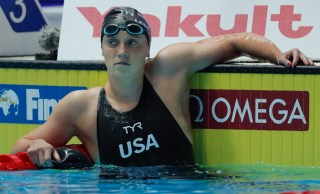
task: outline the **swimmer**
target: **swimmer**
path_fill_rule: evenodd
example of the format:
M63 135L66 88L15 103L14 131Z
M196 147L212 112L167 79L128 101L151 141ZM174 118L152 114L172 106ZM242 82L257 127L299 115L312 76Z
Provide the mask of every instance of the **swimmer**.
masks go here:
M108 81L103 87L95 87L91 89L71 92L60 101L46 122L17 141L12 150L13 154L18 152L27 151L28 155L33 163L42 167L53 167L52 160L58 163L61 159L55 148L66 144L73 136L77 136L85 147L95 164L126 166L181 165L194 165L192 150L192 133L189 110L189 79L192 74L211 65L218 64L244 55L279 65L294 67L299 64L313 67L313 61L298 49L293 49L283 53L278 49L276 45L262 36L250 33L244 33L230 34L209 38L192 43L179 43L168 46L159 51L155 57L150 60L151 33L150 28L143 15L133 8L123 7L118 7L113 9L105 16L101 31L101 49L107 69Z

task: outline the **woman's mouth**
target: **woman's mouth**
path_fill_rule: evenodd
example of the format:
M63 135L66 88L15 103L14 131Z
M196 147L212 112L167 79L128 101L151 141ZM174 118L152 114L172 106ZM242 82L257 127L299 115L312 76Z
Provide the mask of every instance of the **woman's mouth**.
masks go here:
M115 63L115 65L131 65L129 63L123 62L119 62Z

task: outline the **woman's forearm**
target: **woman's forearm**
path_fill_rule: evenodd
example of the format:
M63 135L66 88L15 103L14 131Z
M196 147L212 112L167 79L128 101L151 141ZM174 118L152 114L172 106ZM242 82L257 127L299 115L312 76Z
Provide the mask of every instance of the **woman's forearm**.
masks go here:
M243 54L243 55L247 55L251 57L270 62L275 64L279 64L278 60L281 56L283 54L277 46L270 40L260 35L252 33L238 33L233 44L234 48Z

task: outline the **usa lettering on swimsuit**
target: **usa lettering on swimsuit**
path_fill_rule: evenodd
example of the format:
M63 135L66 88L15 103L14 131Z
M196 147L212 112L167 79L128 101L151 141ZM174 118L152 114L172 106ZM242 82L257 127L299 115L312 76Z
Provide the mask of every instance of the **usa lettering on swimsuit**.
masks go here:
M135 139L132 141L127 141L125 145L121 144L119 144L119 148L120 154L122 158L126 158L130 157L133 153L138 154L142 153L142 152L150 150L152 147L156 148L156 149L160 147L158 143L153 134L149 134L148 133L147 138L139 137ZM133 133L137 130L135 129L142 130L143 130L142 124L141 122L137 122L131 126L126 126L122 128L124 129L126 134L129 135L129 133ZM126 144L126 149L124 149L124 147Z

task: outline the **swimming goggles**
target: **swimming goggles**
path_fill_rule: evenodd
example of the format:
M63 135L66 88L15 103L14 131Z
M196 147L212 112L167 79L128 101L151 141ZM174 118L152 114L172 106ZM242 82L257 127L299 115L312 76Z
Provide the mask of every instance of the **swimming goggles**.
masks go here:
M120 30L120 29L124 29L131 35L138 35L143 34L144 30L143 29L140 25L132 23L124 26L122 25L120 26L116 24L110 24L105 26L103 30L104 34L110 36L117 34Z

